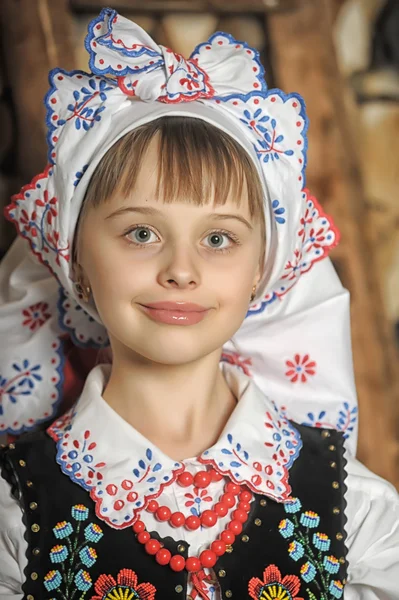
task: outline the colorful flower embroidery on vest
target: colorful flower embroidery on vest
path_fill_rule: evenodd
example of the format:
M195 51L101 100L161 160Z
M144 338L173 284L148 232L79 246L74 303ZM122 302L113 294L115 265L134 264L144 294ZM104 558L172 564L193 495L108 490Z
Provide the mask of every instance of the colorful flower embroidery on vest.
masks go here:
M155 600L156 587L149 583L142 583L138 584L138 579L136 573L129 569L123 569L118 573L116 581L111 575L102 574L97 580L94 586L96 595L92 596L91 600Z
M44 585L47 591L55 592L61 600L68 600L74 597L83 599L86 593L92 586L92 580L88 571L95 563L97 559L97 551L89 544L95 544L103 537L102 529L96 523L89 523L84 529L81 536L82 523L88 519L89 511L83 504L73 505L71 515L75 523L64 521L57 523L53 529L53 533L56 539L62 541L51 548L49 555L51 563L59 565L59 569L49 571L44 578ZM77 589L81 594L76 596Z
M300 579L294 575L286 575L282 577L281 573L277 566L273 565L269 565L264 571L262 581L258 578L253 578L249 581L248 588L250 597L256 600L270 600L274 599L283 600L304 600L298 596L301 585Z
M330 600L331 596L338 599L342 596L344 587L341 581L332 578L339 570L341 564L335 556L326 554L330 551L331 540L325 533L318 531L310 531L318 528L320 524L320 516L312 510L302 511L302 505L299 499L291 497L284 504L285 511L290 517L279 521L279 532L289 543L288 551L290 558L297 562L303 560L300 570L301 579L306 583L313 583L319 594L316 596L307 588L308 600Z

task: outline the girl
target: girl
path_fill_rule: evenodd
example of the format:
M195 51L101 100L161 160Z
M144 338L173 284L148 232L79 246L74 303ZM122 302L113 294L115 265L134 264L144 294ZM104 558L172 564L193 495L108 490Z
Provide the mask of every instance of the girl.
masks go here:
M142 29L107 8L89 26L86 42L92 73L52 71L47 99L49 166L16 196L5 211L20 233L2 264L1 330L3 334L1 428L14 436L35 429L1 450L0 589L1 599L209 599L235 598L311 600L399 598L399 499L393 487L356 461L356 399L352 375L347 292L341 287L327 255L338 241L338 232L304 185L307 122L302 98L267 88L256 50L226 34L216 33L187 60L154 42ZM56 419L67 372L65 334L79 347L110 347L112 358L91 368L79 398Z

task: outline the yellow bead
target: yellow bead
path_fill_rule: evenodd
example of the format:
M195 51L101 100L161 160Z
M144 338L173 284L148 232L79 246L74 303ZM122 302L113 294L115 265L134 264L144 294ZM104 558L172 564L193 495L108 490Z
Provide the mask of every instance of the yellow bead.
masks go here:
M218 571L219 578L220 577L222 578L226 576L226 571L222 569Z
M31 526L31 530L36 533L37 532L40 530L40 526L38 524L34 524Z

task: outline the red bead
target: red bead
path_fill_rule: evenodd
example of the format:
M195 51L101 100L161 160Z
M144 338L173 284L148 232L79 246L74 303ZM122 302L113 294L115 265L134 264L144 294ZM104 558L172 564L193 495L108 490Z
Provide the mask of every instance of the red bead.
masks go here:
M215 525L217 521L217 515L214 511L210 510L205 510L201 515L201 524L207 527L211 527Z
M146 542L145 547L146 552L151 555L155 555L158 551L160 549L161 545L159 541L151 538L151 539Z
M185 526L190 530L195 530L199 528L201 524L201 522L200 518L194 515L190 516L186 518Z
M188 557L186 561L186 570L190 572L196 572L200 570L201 568L201 564L200 560L196 557Z
M227 508L232 508L235 504L235 498L233 494L229 493L226 493L221 496L220 501L224 503L229 507Z
M251 501L253 496L251 492L247 490L243 490L239 495L239 500L243 502L249 502Z
M161 565L168 565L171 559L171 553L168 549L164 548L163 548L159 550L158 551L155 556L156 561Z
M220 537L225 543L230 545L234 543L235 539L235 534L229 529L227 529L223 531Z
M211 478L213 482L217 482L223 479L223 475L217 472L216 470L212 469L211 474Z
M248 513L250 510L250 503L248 502L239 502L238 506L238 510L239 509L246 511Z
M181 512L176 512L171 515L170 520L170 524L175 527L179 527L184 525L185 523L185 515Z
M243 527L241 522L236 520L234 520L229 523L228 527L235 535L239 535L242 531Z
M139 533L144 531L145 530L145 526L144 522L139 520L140 521L135 522L133 526L133 529L135 533Z
M147 531L143 531L138 534L137 539L139 543L144 544L151 538L150 533Z
M227 515L229 509L227 505L223 502L219 502L215 504L214 509L214 510L219 517L223 517Z
M225 492L235 495L239 494L239 493L241 490L241 486L233 483L232 482L228 482L225 486Z
M168 507L164 506L162 506L157 509L156 514L156 518L160 521L168 521L171 516L171 511Z
M155 513L159 506L158 502L155 500L151 500L148 504L146 508L147 511L151 513Z
M215 540L211 545L211 550L218 556L222 556L226 551L226 542L222 540Z
M177 479L177 482L183 487L187 487L193 484L194 479L192 474L186 471L185 471L179 475Z
M172 556L169 563L170 567L173 571L179 572L185 568L185 562L186 562L184 557L180 555L175 555L173 556Z
M246 519L247 521L248 516L247 512L240 509L236 509L233 513L233 515L232 515L234 519L242 523L245 523Z
M205 550L200 554L200 558L201 564L204 568L205 567L211 568L216 564L217 558L216 554L213 551L209 550Z
M195 486L200 488L204 488L208 487L211 482L211 475L209 471L199 471L194 477L194 484Z

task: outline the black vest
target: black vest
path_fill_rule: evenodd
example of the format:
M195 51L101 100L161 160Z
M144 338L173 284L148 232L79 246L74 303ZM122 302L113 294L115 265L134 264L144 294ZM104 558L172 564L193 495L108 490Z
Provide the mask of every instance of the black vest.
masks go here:
M175 572L167 566L158 565L153 556L147 555L131 527L115 530L96 517L94 504L87 492L63 474L55 459L56 449L54 441L44 432L23 435L19 441L1 450L0 461L3 477L10 483L14 495L22 506L28 560L23 587L24 600L137 599L186 600L187 571ZM301 500L286 506L256 493L245 527L229 551L219 558L214 568L224 598L269 600L274 598L282 600L335 600L342 596L347 574L345 535L345 461L342 432L304 426L293 423L302 436L303 448L288 474L293 496ZM191 555L188 543L168 537L161 539L155 532L151 532L172 554ZM155 596L148 593L148 583L156 588Z

